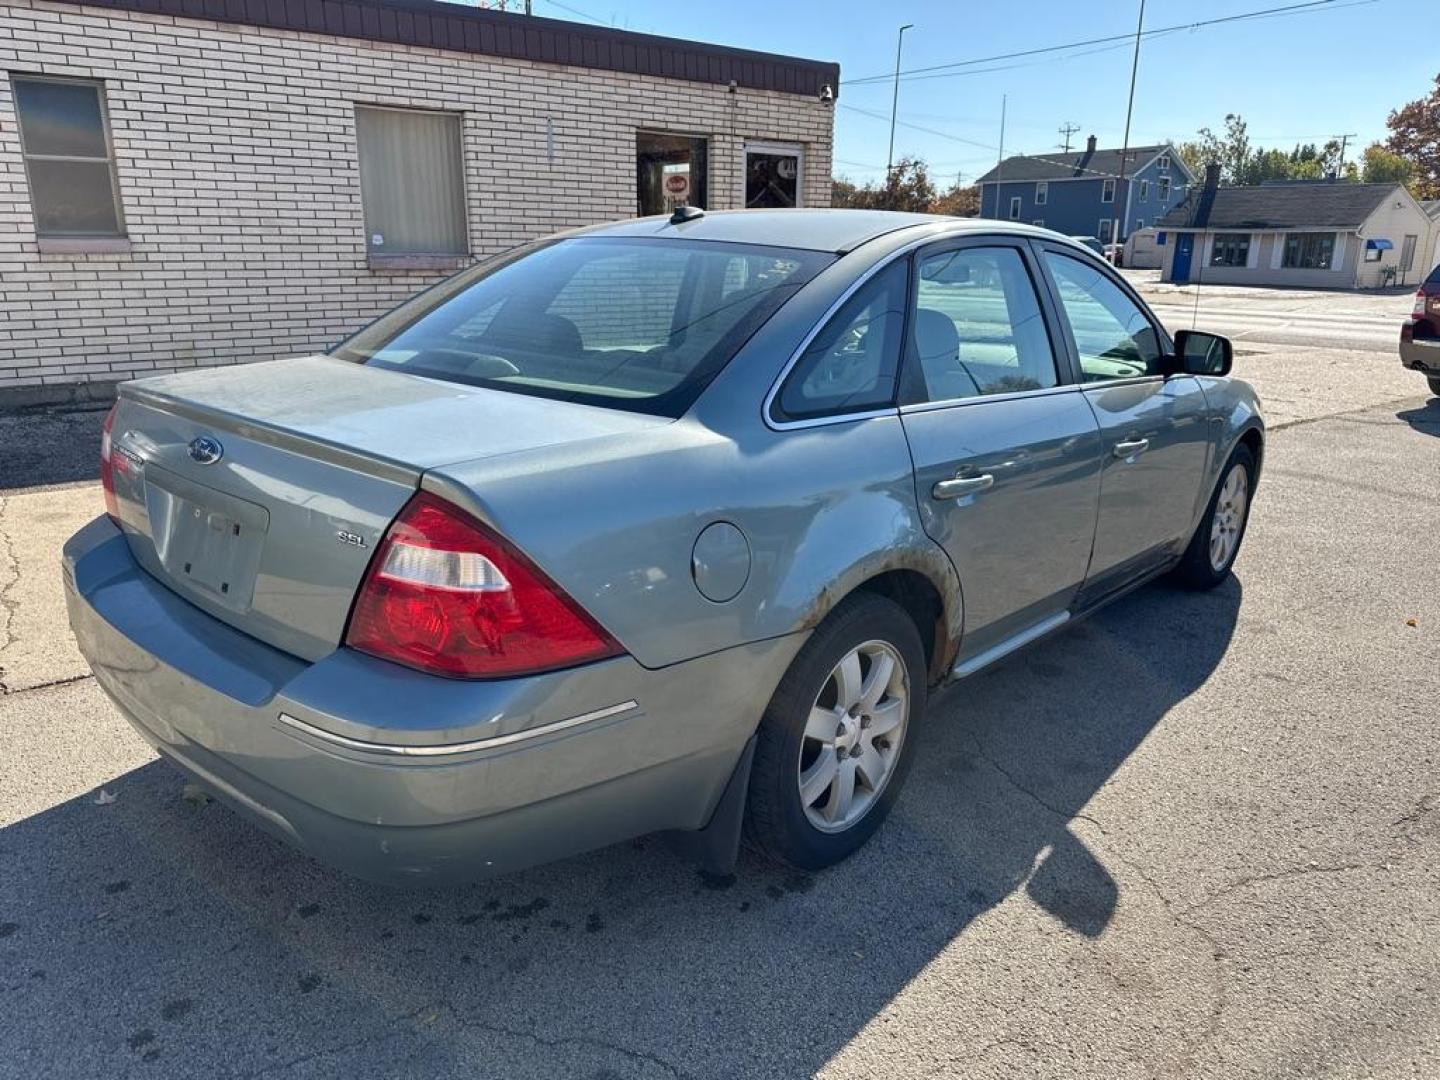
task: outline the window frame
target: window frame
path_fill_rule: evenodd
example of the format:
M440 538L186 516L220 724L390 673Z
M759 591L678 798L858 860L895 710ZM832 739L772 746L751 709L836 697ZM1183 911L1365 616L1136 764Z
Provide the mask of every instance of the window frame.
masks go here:
M901 414L981 405L1080 390L1057 317L1059 313L1051 302L1048 286L1042 276L1034 242L1024 236L1002 233L947 238L921 245L911 252L910 294L908 299L904 346L898 383ZM931 401L927 399L924 381L914 354L912 316L918 305L919 276L914 267L924 260L958 250L1009 247L1017 252L1034 289L1036 301L1042 314L1055 365L1057 381L1056 386Z
M1139 193L1138 200L1142 202L1148 201L1149 196L1150 182L1148 178L1146 179L1141 179L1139 185Z
M1152 382L1162 382L1179 373L1148 372L1142 375L1099 381L1086 381L1079 350L1063 306L1058 287L1043 256L1044 252L1051 252L1094 267L1135 305L1152 328L1164 355L1174 355L1174 341L1150 308L1122 275L1118 274L1110 264L1079 244L1073 246L1041 239L1031 241L1046 293L1044 299L1060 329L1060 337L1067 355L1070 378L1077 389L1086 390Z
M1115 201L1117 184L1115 178L1102 178L1101 204L1113 204Z
M26 182L35 239L43 244L101 244L129 241L108 107L107 83L102 79L18 72L11 72L9 78L12 103L15 117L17 141ZM25 147L24 127L15 85L22 82L79 85L92 88L96 94L106 155L105 159L73 155L32 154ZM34 195L35 183L29 167L31 160L103 163L108 167L117 231L102 233L48 233L42 231Z
M1280 269L1285 270L1318 271L1330 271L1335 270L1336 232L1331 230L1306 230L1283 233L1281 243L1282 247ZM1327 236L1330 240L1329 254L1324 265L1311 265L1304 263L1290 261L1290 243L1291 239L1314 238L1318 247L1323 250L1324 240ZM1299 245L1296 252L1299 254Z
M1160 155L1157 159L1157 168L1160 173L1168 173L1171 168L1171 156L1167 153Z
M1020 220L1023 199L1019 195L1010 197L1008 220L1015 221Z
M1168 175L1160 177L1157 183L1157 196L1162 203L1169 199L1172 190L1171 179Z
M1035 187L1034 203L1037 207L1046 205L1048 201L1048 181L1037 181Z
M355 99L349 102L353 127L353 146L355 155L356 181L360 196L361 239L364 247L368 266L372 269L398 268L421 269L459 269L471 263L475 259L470 198L471 188L467 161L466 114L461 110L397 105ZM464 248L463 252L403 252L378 250L370 244L374 231L367 215L365 185L361 177L360 114L362 110L454 118L459 145L461 223L463 227Z
M1250 250L1254 243L1254 233L1232 230L1223 232L1217 231L1210 240L1210 256L1205 268L1243 269L1249 266ZM1221 247L1221 238L1239 238L1244 237L1243 246L1232 239L1225 245L1228 251L1237 252L1243 249L1244 257L1240 262L1215 262L1216 250Z
M1037 227L1045 227L1045 222L1043 218L1032 219L1031 225Z
M797 168L795 209L804 208L806 204L804 188L806 173L805 150L804 144L758 140L744 142L742 157L743 176L742 187L749 175L749 157L752 153L764 156L792 156L796 158ZM709 151L707 145L707 165Z

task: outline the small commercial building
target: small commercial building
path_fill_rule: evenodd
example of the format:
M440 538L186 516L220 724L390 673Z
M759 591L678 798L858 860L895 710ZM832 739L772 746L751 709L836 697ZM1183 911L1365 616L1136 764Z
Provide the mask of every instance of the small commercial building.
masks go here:
M449 272L524 241L564 228L691 205L712 208L828 206L838 65L423 0L0 0L0 404L105 394L117 380L185 367L268 359L321 350Z
M1306 288L1367 288L1418 283L1430 269L1429 253L1435 250L1437 223L1402 185L1329 182L1283 182L1249 186L1217 187L1212 176L1160 222L1157 238L1162 250L1162 281L1244 284Z

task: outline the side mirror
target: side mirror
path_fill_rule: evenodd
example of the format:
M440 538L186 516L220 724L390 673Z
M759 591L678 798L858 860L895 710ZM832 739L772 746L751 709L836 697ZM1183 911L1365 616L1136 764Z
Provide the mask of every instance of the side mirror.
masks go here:
M1233 345L1229 339L1219 335L1194 330L1180 330L1174 335L1175 355L1172 368L1178 373L1211 376L1224 376L1230 373L1233 363Z

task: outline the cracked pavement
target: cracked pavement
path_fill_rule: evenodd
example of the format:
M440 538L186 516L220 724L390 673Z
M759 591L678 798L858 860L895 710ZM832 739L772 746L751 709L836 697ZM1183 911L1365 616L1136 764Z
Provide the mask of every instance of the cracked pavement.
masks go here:
M405 893L359 883L310 862L213 804L194 799L109 706L69 641L57 564L62 539L100 510L99 490L80 465L54 464L28 488L12 466L0 485L0 828L0 1076L49 1077L794 1077L1434 1077L1440 1074L1440 752L1440 562L1429 555L1440 532L1440 404L1388 354L1255 344L1236 363L1265 396L1275 430L1235 579L1203 597L1155 584L935 699L914 745L920 755L895 814L860 856L826 874L792 875L746 855L734 881L704 878L653 837L466 889ZM85 444L102 414L0 420L0 449L62 430L67 446Z

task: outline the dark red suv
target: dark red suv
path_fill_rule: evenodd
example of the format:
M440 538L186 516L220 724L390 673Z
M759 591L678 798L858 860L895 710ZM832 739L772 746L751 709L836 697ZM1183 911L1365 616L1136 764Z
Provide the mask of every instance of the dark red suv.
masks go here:
M1419 371L1427 376L1430 391L1440 397L1440 265L1436 266L1418 289L1411 315L1402 326L1399 349L1403 367Z

